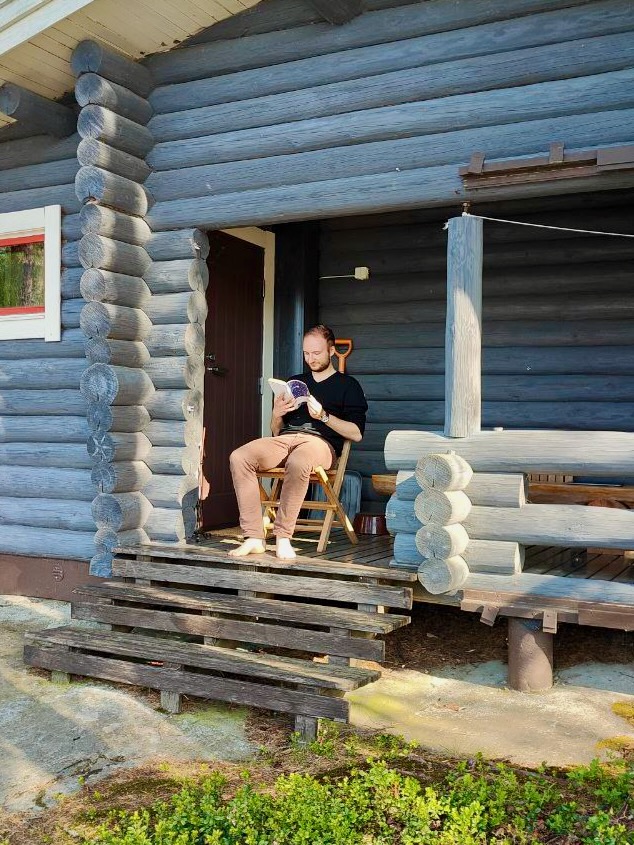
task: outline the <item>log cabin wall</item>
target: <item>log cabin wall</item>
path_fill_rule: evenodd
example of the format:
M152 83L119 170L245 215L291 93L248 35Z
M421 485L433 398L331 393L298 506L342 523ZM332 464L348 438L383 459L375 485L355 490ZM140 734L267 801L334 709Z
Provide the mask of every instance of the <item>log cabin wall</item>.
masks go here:
M485 222L483 294L483 427L634 431L634 239L617 239ZM444 419L444 359L446 292L446 235L442 224L456 212L452 208L442 216L427 211L353 219L342 218L322 223L321 275L344 275L360 265L370 266L371 278L365 282L348 279L320 281L320 319L332 325L338 335L353 338L355 348L347 369L361 381L370 404L366 437L353 452L349 466L363 474L364 508L381 509L385 500L373 492L369 475L384 471L383 446L387 432L396 428L442 431ZM623 192L483 208L480 213L532 222L634 234L634 223L628 210L633 192Z
M86 450L87 436L86 403L79 390L81 376L85 370L84 337L79 325L81 308L80 279L83 272L79 262L80 206L73 185L78 166L76 155L79 137L75 135L59 140L44 135L0 143L0 212L19 211L56 203L62 206L62 339L58 343L35 340L0 341L0 554L87 560L94 554L94 521L90 512L94 489L91 479L91 462Z
M153 171L145 183L155 200L147 219L155 232L193 226L205 229L255 225L448 204L465 195L458 171L474 151L484 150L490 158L520 156L548 150L550 141L563 141L567 149L631 142L634 111L634 8L629 0L503 0L435 1L396 6L392 2L374 3L367 12L340 27L320 22L232 38L226 28L222 40L214 40L215 26L195 44L150 57L146 62L157 83L149 99L155 112L148 125L157 141L147 160ZM633 184L632 170L544 185L514 186L514 196L582 191ZM501 189L489 189L493 199Z

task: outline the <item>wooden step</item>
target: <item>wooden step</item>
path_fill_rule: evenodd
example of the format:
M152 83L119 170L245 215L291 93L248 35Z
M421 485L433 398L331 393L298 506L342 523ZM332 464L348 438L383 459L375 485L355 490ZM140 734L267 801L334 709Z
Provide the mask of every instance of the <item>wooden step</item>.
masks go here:
M277 559L273 553L267 553L236 558L230 555L228 550L233 547L227 544L227 551L220 550L217 545L213 547L191 544L175 544L147 543L142 545L118 547L117 557L138 557L158 559L181 559L192 565L196 562L207 563L229 562L237 566L260 567L273 570L286 571L290 573L306 572L328 576L339 575L357 579L377 579L390 583L417 583L417 573L394 571L388 567L366 565L299 556L290 562Z
M113 561L112 570L114 576L229 590L242 590L272 594L278 596L294 596L336 602L381 606L410 609L413 602L413 591L411 587L369 584L352 580L341 580L329 577L309 577L292 573L280 574L263 571L246 571L238 565L234 568L234 560L204 562L205 566L155 561L143 561L117 556Z
M182 694L246 705L313 718L327 718L339 721L347 721L349 710L348 702L344 699L303 689L288 689L274 685L207 674L198 669L194 671L142 663L68 650L68 646L42 641L25 644L24 655L25 662L31 666L52 671L91 677L113 682L144 686L161 691L161 695L170 694L179 698Z
M281 620L325 628L335 627L355 631L377 634L386 634L409 624L409 617L402 615L372 613L330 606L219 594L194 590L184 590L163 586L149 586L118 581L109 581L96 585L84 585L74 589L74 593L83 603L108 599L118 602L164 607L177 607L192 610L199 610L232 616L244 616L272 620Z
M26 635L26 641L33 645L58 645L107 656L122 656L157 662L167 662L180 665L184 668L199 668L226 675L254 677L274 682L281 682L323 689L346 691L353 690L377 680L380 676L380 670L340 666L267 654L257 654L244 651L194 643L185 643L144 635L137 635L81 629L66 626Z
M384 658L385 644L381 641L348 635L348 631L324 632L289 626L238 620L183 612L176 612L85 602L72 602L72 618L87 621L97 621L119 626L174 632L202 637L212 637L283 649L375 661L379 662Z

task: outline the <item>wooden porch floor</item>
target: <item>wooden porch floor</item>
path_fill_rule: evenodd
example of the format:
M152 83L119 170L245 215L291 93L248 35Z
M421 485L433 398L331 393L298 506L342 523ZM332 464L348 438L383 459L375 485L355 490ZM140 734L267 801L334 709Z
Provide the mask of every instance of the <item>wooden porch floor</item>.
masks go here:
M634 560L617 551L612 552L574 548L532 546L527 548L523 572L532 574L549 575L568 578L610 581L634 585ZM316 551L317 540L313 537L294 537L293 542L300 555L342 562L389 567L392 556L393 537L360 535L358 546L352 546L342 530L333 530L327 550L319 556ZM238 544L240 533L236 527L206 534L199 545L225 549ZM416 593L415 598L425 601L449 601L456 604L455 599L430 594L421 588Z

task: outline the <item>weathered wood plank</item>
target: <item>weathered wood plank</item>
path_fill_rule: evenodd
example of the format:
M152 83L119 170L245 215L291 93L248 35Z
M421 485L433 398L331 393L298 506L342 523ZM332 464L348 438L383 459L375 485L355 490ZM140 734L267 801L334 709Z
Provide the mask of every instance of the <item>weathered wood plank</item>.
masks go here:
M0 111L15 120L33 134L45 133L57 137L66 137L72 135L76 130L76 122L75 115L72 109L59 103L52 101L41 95L10 82L5 82L0 88Z
M19 442L35 444L43 442L50 443L85 443L89 430L85 416L42 416L34 417L4 416L0 425L0 443L15 443Z
M39 466L43 468L90 468L91 462L83 444L71 443L40 443L35 449L32 443L11 442L13 443L0 443L0 465L21 466Z
M15 167L7 170L0 169L0 189L1 193L34 188L43 188L58 185L67 185L73 182L78 168L76 157ZM68 230L63 235L69 239ZM0 153L2 153L4 145L0 145Z
M79 531L62 529L22 526L17 526L13 524L4 525L0 524L0 546L5 554L27 555L40 557L84 560L89 559L95 552L94 531Z
M74 593L86 602L104 597L117 600L209 611L213 613L249 616L272 620L282 620L324 627L337 627L377 634L386 634L407 624L409 617L393 614L375 614L342 608L258 598L217 594L192 590L180 590L163 586L159 588L114 582L97 585L81 585Z
M91 507L89 501L52 499L44 498L24 498L0 497L0 523L4 524L25 525L42 528L65 529L75 531L94 531L95 525L91 512Z
M91 501L95 495L95 489L92 483L90 469L49 468L43 473L40 467L28 467L4 466L0 472L0 495L7 497L32 498L35 490L39 497L50 499Z
M262 678L324 689L352 690L378 679L380 671L376 670L338 667L309 660L260 654L256 655L197 643L180 644L163 639L149 642L147 637L110 632L87 632L67 627L61 627L27 635L27 642L34 645L52 644L162 662L178 663L183 666L196 667L213 671Z
M284 712L304 712L310 715L347 721L348 702L334 698L251 683L157 667L150 667L128 662L27 645L25 649L25 660L29 665L58 671L63 665L72 674L86 675L120 683L128 683L177 693L193 695Z
M123 577L146 578L156 581L165 581L228 589L236 589L325 599L403 608L411 608L412 596L411 589L404 587L374 586L346 581L304 576L290 577L271 573L236 571L195 567L178 564L169 564L116 559L113 563L113 573Z
M298 645L298 632L296 628L255 622L232 620L186 613L121 607L77 602L72 605L72 615L74 619L106 622L110 624L120 624L210 637L214 637L296 650ZM384 654L384 642L357 637L345 637L304 629L301 635L301 650L309 652L346 656L369 660L381 660Z
M0 393L0 415L52 415L61 416L86 414L86 402L77 389L27 390L12 389Z
M472 574L464 586L464 590L482 591L499 593L505 601L514 596L519 600L523 597L532 599L561 600L583 603L606 602L623 605L630 608L634 603L634 585L615 582L543 575L534 575L530 573L522 573L515 576L502 578L492 575Z

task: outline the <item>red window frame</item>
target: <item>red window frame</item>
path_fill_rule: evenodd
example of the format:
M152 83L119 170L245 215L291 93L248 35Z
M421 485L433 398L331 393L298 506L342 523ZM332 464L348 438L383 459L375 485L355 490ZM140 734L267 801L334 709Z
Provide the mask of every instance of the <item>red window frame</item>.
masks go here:
M0 238L0 248L7 246L13 246L34 243L45 243L45 237L43 233L30 235L5 238ZM28 315L33 314L41 314L45 313L45 306L7 307L0 307L0 316Z

